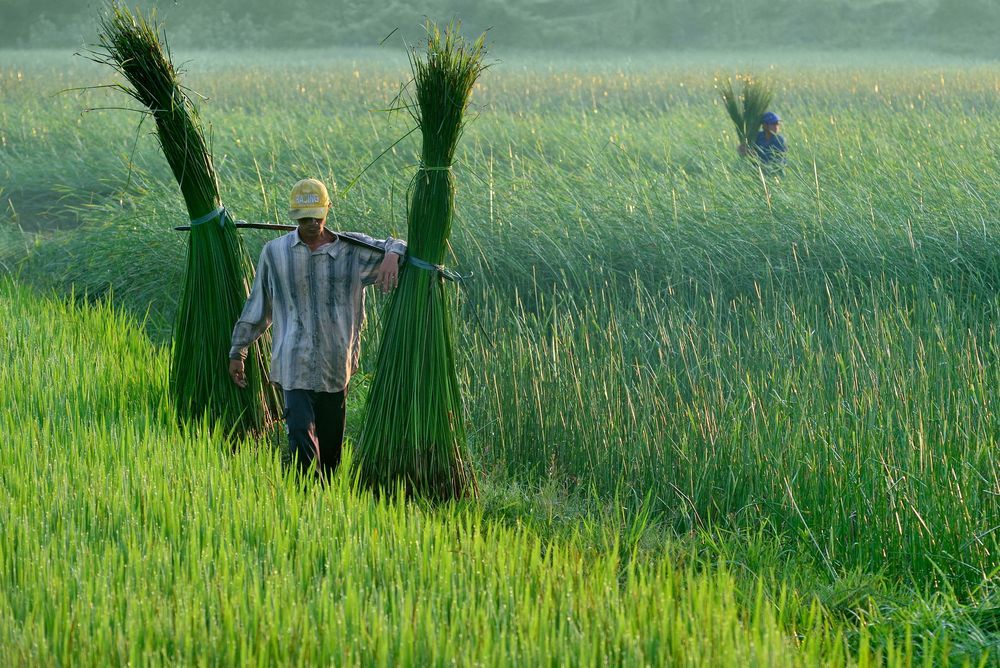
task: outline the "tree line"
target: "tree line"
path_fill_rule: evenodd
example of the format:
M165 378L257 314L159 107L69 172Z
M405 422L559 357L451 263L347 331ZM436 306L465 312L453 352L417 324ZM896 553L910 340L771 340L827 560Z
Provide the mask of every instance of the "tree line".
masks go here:
M395 0L374 3L369 0L228 0L148 0L139 4L143 10L155 9L166 26L172 45L186 48L200 46L225 49L376 45L389 34L414 41L419 39L424 16L440 21L461 19L469 35L490 28L490 42L497 48L544 47L558 50L595 49L619 50L789 48L922 48L1000 58L1000 3L996 0L424 0L419 3ZM101 0L6 0L14 5L0 9L0 47L48 47L81 46L96 39L96 16L106 5Z

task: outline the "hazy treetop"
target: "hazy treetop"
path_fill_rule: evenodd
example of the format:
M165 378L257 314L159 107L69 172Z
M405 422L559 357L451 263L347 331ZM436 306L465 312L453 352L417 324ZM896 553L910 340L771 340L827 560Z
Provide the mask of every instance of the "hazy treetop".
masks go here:
M438 21L461 20L469 35L490 28L490 44L501 49L545 47L558 50L591 49L628 50L782 48L786 47L927 49L992 58L1000 56L1000 0L425 0L419 3L396 0L375 3L367 0L153 0L133 0L127 4L147 10L155 8L174 46L230 49L375 45L396 29L392 39L418 40L424 16ZM96 16L107 4L99 0L3 0L0 47L79 47L96 41Z

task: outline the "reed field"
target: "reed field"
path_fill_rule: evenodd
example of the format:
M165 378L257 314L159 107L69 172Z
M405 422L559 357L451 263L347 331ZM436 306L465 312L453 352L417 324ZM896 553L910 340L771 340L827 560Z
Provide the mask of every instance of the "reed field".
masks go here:
M482 498L441 505L373 499L341 475L328 486L303 483L283 465L283 432L233 447L204 423L176 425L167 391L170 330L184 280L185 205L146 120L112 89L74 90L114 82L113 73L64 52L5 52L0 60L0 414L5 434L0 462L0 665L44 665L124 663L406 665L996 665L1000 659L1000 228L1000 66L993 62L885 54L698 54L565 58L499 54L477 83L453 171L458 191L447 266L473 276L452 290L466 430ZM175 54L205 122L224 204L238 219L285 223L286 192L299 178L319 177L331 188L333 228L405 236L405 199L421 150L407 113L387 113L409 73L402 48L367 51ZM789 147L788 165L780 175L762 173L736 155L736 137L717 88L725 78L748 72L768 79ZM363 345L368 354L349 396L348 435L356 440L381 329L377 296ZM255 230L242 236L254 257L271 234Z

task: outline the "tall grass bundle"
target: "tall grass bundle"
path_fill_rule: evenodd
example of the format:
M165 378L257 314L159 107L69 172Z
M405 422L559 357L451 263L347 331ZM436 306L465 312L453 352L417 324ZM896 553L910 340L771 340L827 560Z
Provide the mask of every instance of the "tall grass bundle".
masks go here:
M442 268L454 210L455 186L451 167L472 89L484 66L484 36L471 43L460 37L454 24L443 31L429 22L426 57L411 52L414 99L408 108L422 132L421 166L413 182L408 205L408 259L401 273L399 285L386 307L382 342L366 408L366 417L355 462L361 483L373 489L390 490L401 484L407 493L438 500L478 495L476 481L468 458L460 389L455 367L453 322Z
M737 133L742 144L749 146L754 142L763 115L769 108L773 99L773 91L763 80L744 77L743 82L742 92L739 96L734 92L732 79L726 79L722 85L721 93L726 110L736 127Z
M240 390L228 377L227 358L233 324L237 321L248 292L252 263L236 231L235 224L221 204L217 179L195 107L179 85L178 75L171 62L165 35L155 22L114 2L100 20L100 41L97 61L112 67L124 76L130 86L116 86L146 107L156 123L157 136L165 156L180 187L192 225L188 246L186 279L174 327L169 388L180 418L196 419L206 414L236 435L259 431L277 416L278 396L265 378L269 341L258 344L245 362L249 391Z

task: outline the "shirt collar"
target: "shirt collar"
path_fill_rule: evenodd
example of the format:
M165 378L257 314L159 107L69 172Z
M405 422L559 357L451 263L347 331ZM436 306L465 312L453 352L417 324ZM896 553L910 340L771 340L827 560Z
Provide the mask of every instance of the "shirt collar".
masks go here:
M323 252L334 258L338 257L345 244L340 241L340 234L331 230L327 230L334 236L333 241L318 249L314 252ZM309 251L308 245L300 238L298 228L290 232L292 238L291 247L298 245L302 245Z

